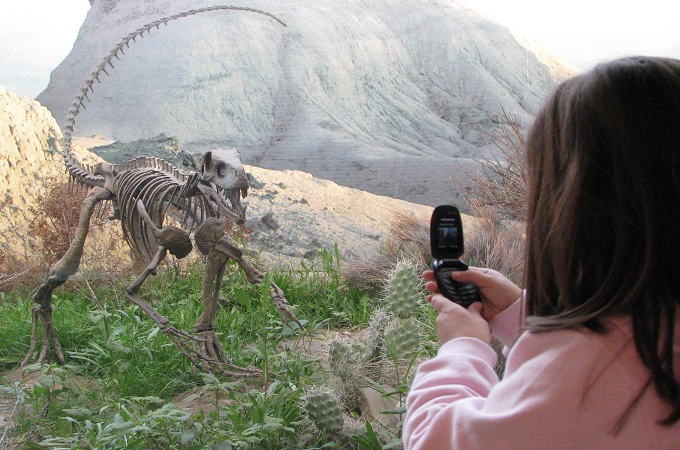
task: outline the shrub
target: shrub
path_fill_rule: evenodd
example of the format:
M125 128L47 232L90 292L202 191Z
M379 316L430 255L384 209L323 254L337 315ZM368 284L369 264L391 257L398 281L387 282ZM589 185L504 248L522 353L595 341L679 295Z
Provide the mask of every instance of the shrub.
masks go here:
M397 209L393 214L386 240L380 252L373 257L363 260L356 261L345 265L342 273L343 279L362 289L375 293L383 286L383 282L400 261L411 261L420 272L429 266L431 261L429 230L429 222L423 221L410 212Z
M26 214L32 218L22 231L15 219L18 208L10 197L0 203L0 220L5 221L5 228L11 232L6 237L5 247L0 250L0 290L8 291L20 286L35 287L44 280L45 272L61 258L68 249L78 227L81 204L87 194L87 189L74 189L64 178L48 178L45 183L45 194L38 200L36 205L27 209ZM127 248L118 223L110 223L106 218L108 212L107 203L101 203L91 218L86 245L81 263L80 270L91 273L91 279L104 275L127 275L130 264L126 253ZM21 242L21 248L11 245L12 240Z
M484 160L478 161L483 167L483 171L472 174L472 191L467 197L472 211L482 208L488 209L487 215L498 215L503 218L524 222L526 221L526 179L524 171L524 154L525 141L524 132L518 122L503 109L503 117L508 125L497 132L479 131L490 137L492 142L500 152L500 157L493 160Z

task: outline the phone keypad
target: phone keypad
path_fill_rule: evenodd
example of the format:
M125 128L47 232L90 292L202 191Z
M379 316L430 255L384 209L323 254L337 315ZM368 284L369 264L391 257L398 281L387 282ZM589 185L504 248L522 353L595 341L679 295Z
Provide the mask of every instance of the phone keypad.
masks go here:
M438 287L441 293L450 300L466 308L475 302L481 301L479 290L473 283L463 283L457 282L451 279L450 275L454 270L444 270L435 271L435 276Z

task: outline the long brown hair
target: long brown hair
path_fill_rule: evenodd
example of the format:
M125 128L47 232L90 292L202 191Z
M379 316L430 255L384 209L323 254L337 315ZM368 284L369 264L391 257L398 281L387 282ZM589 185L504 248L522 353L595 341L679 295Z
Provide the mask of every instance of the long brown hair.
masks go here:
M584 326L596 332L606 332L600 319L607 315L627 314L632 317L635 346L642 360L649 369L658 394L672 406L672 414L662 423L671 424L680 421L680 386L674 374L673 331L680 298L680 61L662 58L630 57L599 65L589 72L566 81L560 85L540 111L528 135L526 147L528 191L527 252L525 275L529 329L539 331Z

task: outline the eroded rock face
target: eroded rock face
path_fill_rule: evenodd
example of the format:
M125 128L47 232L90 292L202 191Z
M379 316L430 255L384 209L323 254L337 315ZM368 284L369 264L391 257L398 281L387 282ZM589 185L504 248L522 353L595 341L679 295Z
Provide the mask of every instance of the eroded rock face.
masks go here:
M266 16L242 11L210 12L173 21L134 43L95 88L91 101L77 118L75 135L99 134L126 142L166 133L177 137L185 150L198 153L212 146L233 146L241 149L245 163L278 169L296 169L372 192L427 204L440 203L465 186L464 168L471 168L471 159L487 157L492 146L478 128L493 129L503 108L527 124L554 83L555 70L539 61L533 52L521 46L509 30L457 5L455 1L381 0L358 2L351 0L253 0L246 6L271 12L286 23L285 27ZM52 74L50 84L38 98L63 125L73 98L98 62L124 36L150 21L184 11L212 5L204 0L147 0L143 1L97 0L92 6L71 53Z
M33 229L28 227L36 220L35 210L46 193L51 182L67 182L61 150L62 132L49 110L36 101L19 96L0 87L0 250L26 258L27 243L34 243L35 233ZM81 161L87 164L93 164L101 160L86 150L76 146L74 152Z
M61 135L59 127L49 111L38 102L19 96L0 87L0 201L11 200L12 206L8 205L7 210L11 214L19 229L24 229L28 219L27 212L30 207L35 206L36 198L44 192L43 182L47 179L63 174L63 161L59 152ZM1 234L6 235L8 225L7 220L1 220L0 225Z

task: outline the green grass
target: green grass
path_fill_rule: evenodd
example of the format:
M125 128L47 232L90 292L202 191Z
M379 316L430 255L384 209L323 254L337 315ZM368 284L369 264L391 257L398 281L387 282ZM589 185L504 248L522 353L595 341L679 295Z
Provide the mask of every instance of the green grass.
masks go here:
M131 279L91 288L83 283L57 289L54 298L54 321L68 361L66 367L49 364L25 368L41 378L36 386L18 394L22 412L15 416L10 438L25 448L179 448L184 449L291 448L326 448L357 447L362 432L355 432L356 439L341 443L312 430L300 405L303 389L321 380L319 360L305 352L305 345L280 346L283 341L299 343L320 328L349 329L365 326L378 302L366 293L341 281L337 249L333 252L325 251L318 260L287 269L275 270L269 275L283 289L289 303L306 330L292 329L284 324L268 296L268 289L248 283L236 264L228 264L221 292L215 330L226 352L235 364L256 366L265 372L264 376L239 380L218 378L198 372L164 333L137 306L125 299L124 292ZM189 332L202 310L202 267L198 265L179 275L171 271L161 271L144 285L141 294L178 329ZM32 303L28 295L2 293L0 299L0 362L7 373L16 368L27 352L30 340ZM215 407L209 411L191 414L180 410L172 401L173 395L184 392L204 397ZM98 381L96 388L68 383L77 376ZM7 393L16 388L9 380L0 378L0 389ZM373 433L369 423L365 433Z

